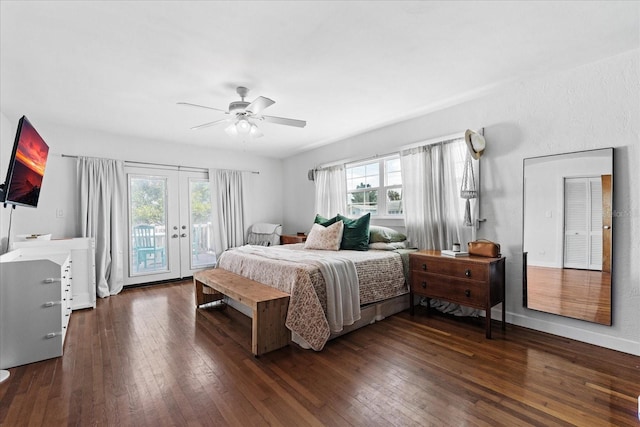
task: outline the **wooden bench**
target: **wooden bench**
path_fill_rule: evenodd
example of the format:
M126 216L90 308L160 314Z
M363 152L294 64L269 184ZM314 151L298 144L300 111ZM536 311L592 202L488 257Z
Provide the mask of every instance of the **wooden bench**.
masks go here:
M252 353L256 356L284 347L289 343L290 333L285 326L289 297L287 293L228 271L223 269L216 268L208 270L196 272L193 277L195 287L196 307L201 305L220 300L227 296L252 309Z

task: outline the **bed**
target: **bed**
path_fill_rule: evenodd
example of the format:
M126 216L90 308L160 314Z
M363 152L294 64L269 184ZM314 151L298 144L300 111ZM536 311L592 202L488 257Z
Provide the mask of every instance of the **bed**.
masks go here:
M226 251L220 257L217 268L221 268L273 287L291 295L285 326L292 332L292 340L302 347L320 351L328 340L408 308L409 304L407 278L409 249L381 250L342 250L330 251L305 248L305 243L266 247L248 245ZM354 271L357 277L354 284L349 273Z

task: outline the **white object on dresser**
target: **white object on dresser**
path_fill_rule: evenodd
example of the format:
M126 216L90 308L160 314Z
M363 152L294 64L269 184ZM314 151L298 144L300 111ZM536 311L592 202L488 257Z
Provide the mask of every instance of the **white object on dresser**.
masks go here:
M70 251L72 272L72 290L73 294L72 307L73 310L96 307L95 247L93 238L68 238L70 239L42 240L31 240L20 242L14 242L11 249L21 249L26 253L33 255L58 251Z
M55 357L62 356L67 328L71 313L71 269L70 254L68 250L35 255L25 254L23 249L18 249L0 256L0 370Z

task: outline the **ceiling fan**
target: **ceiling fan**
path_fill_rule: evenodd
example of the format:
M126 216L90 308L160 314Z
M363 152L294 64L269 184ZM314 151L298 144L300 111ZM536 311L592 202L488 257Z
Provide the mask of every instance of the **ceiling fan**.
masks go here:
M224 110L216 108L185 102L179 102L176 104L208 109L225 113L231 117L224 118L192 127L193 130L200 129L224 123L231 123L225 130L230 136L250 136L255 138L263 136L255 123L257 121L264 121L284 125L298 127L302 128L306 126L306 121L294 119L263 115L262 111L275 103L275 101L265 97L260 96L250 103L244 100L250 90L245 87L240 86L235 90L242 99L239 101L234 101L229 104L228 110Z

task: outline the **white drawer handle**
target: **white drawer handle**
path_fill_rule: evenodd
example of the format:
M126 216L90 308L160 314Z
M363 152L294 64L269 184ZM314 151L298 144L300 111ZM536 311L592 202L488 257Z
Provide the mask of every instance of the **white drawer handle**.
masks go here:
M61 281L61 279L59 278L45 278L44 281L44 283L52 283Z
M61 332L55 333L57 332L50 332L52 333L47 333L45 336L46 339L51 339L61 335L63 334Z
M48 301L43 304L44 307L52 307L56 305L61 305L62 303L62 301Z

